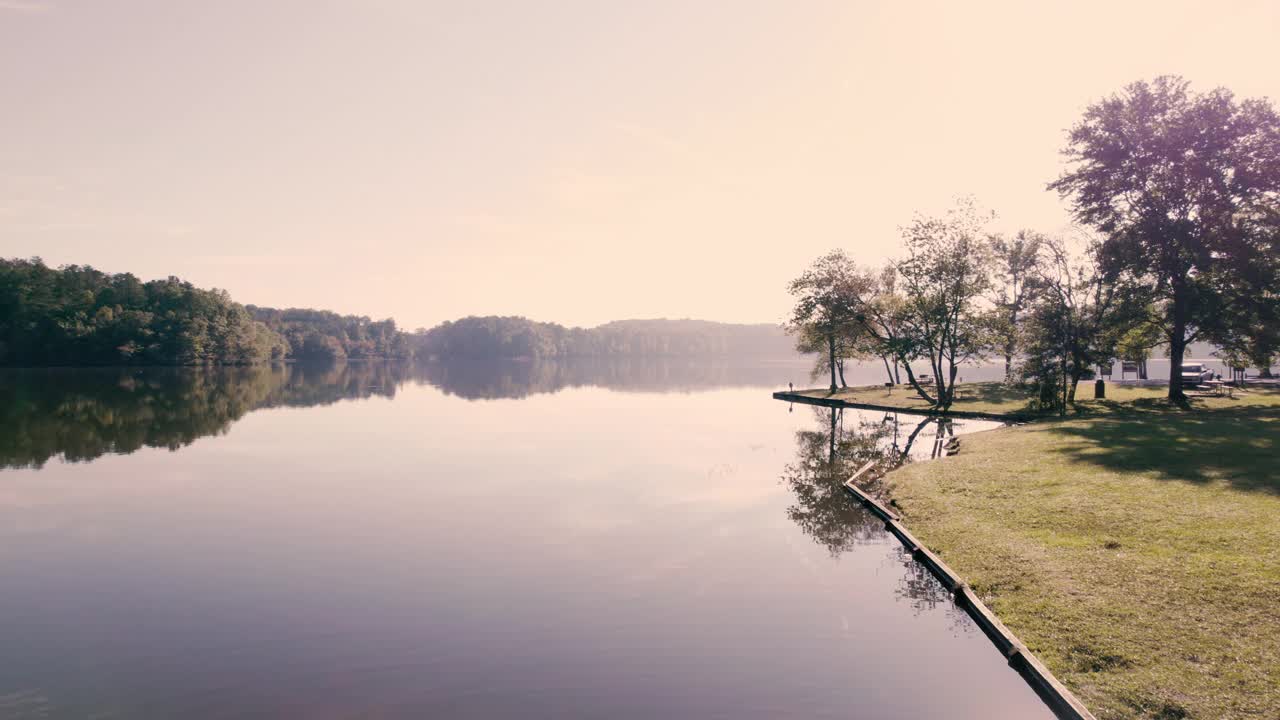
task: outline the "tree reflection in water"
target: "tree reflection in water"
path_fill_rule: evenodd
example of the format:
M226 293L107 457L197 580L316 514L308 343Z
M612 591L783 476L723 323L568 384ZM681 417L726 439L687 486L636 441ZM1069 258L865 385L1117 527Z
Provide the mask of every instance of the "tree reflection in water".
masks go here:
M148 446L179 450L203 436L224 434L234 422L255 409L323 405L350 398L394 395L396 387L409 376L404 366L391 363L343 363L325 366L288 365L235 368L125 368L6 370L0 379L0 468L38 468L54 457L71 462L87 462L106 454L127 454Z
M73 462L87 462L106 454L128 454L146 446L179 450L203 436L223 434L237 421L252 410L282 406L305 407L375 396L393 397L404 382L430 385L447 394L471 400L522 397L576 387L591 386L637 392L690 392L728 387L771 386L796 368L781 362L734 364L702 358L621 358L558 362L433 362L371 361L244 367L183 368L155 367L0 370L0 468L40 467L54 457Z
M559 360L476 360L419 362L415 368L415 377L449 394L470 400L518 398L580 387L598 387L627 392L694 392L733 387L776 387L782 379L799 372L808 372L807 365L777 361L752 361L748 358L736 363L720 358L640 357L574 358Z
M845 489L844 483L869 460L877 463L867 484L873 488L884 472L912 460L936 458L944 454L948 443L955 435L955 427L950 419L901 415L896 413L872 414L865 411L813 407L815 428L797 431L797 459L785 467L782 478L796 498L786 513L803 531L835 556L851 550L858 545L884 542L884 524L879 518L862 508ZM919 610L950 602L950 595L938 581L903 548L898 547L892 557L906 569L895 592Z
M904 572L895 588L895 596L910 603L916 613L933 609L941 605L949 610L956 610L954 620L958 627L968 617L953 606L951 594L941 582L922 564L916 561L905 547L898 546L894 555L894 561L903 568Z

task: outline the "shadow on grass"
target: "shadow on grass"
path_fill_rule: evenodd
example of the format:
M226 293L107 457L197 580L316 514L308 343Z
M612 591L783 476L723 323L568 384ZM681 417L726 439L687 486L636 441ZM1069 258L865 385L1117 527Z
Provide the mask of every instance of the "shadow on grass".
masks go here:
M1051 431L1084 441L1060 450L1075 461L1123 472L1153 472L1165 478L1195 482L1226 481L1234 487L1247 490L1280 493L1280 463L1276 460L1280 445L1280 408L1253 408L1156 412L1162 402L1153 400L1149 411L1142 400L1127 404L1133 411L1096 417L1087 423L1068 423L1052 426Z
M1024 387L1012 386L998 382L957 384L957 404L973 402L1008 405L1008 412L1017 412L1028 411L1030 407L1030 394Z

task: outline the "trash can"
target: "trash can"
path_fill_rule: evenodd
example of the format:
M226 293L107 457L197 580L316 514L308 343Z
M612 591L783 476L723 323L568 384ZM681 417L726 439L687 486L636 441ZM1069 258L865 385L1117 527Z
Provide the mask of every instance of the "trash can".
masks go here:
M1095 383L1095 399L1105 399L1105 384L1102 379L1098 379Z

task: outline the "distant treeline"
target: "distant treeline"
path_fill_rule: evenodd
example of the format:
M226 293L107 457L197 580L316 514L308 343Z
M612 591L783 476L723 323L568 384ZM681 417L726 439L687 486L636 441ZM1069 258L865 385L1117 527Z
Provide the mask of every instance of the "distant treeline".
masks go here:
M445 358L541 359L556 358L630 356L665 357L728 356L775 358L795 358L794 344L780 327L767 324L730 324L696 320L629 320L612 322L592 328L569 328L553 323L537 322L521 317L465 317L442 324L416 336L418 356Z
M413 344L407 334L398 330L393 319L376 321L364 316L341 315L328 311L292 308L283 310L249 305L247 309L253 318L284 337L289 346L289 359L330 361L343 359L408 358L413 355Z
M764 324L731 324L694 320L629 320L612 322L592 328L573 328L516 317L468 317L409 334L398 329L393 319L380 320L313 309L278 309L235 303L226 291L201 289L175 277L145 282L128 273L111 274L86 266L47 267L39 258L0 260L0 366L185 365L249 365L280 360L329 361L395 358L526 360L561 358L641 357L737 357L795 359L793 343L779 326Z
M581 387L599 387L619 392L640 393L696 392L734 387L783 387L788 376L799 376L808 370L799 360L751 360L739 362L732 358L694 358L636 356L624 357L521 361L513 360L458 359L454 361L413 363L413 379L425 382L448 394L471 400L519 398Z
M359 316L342 316L326 311L246 307L233 301L225 291L200 289L175 277L145 282L128 273L110 274L85 266L48 267L39 259L0 259L0 366L152 365L249 365L276 360L411 357L413 342L389 320L375 321Z
M131 274L108 274L87 266L48 267L39 259L0 260L0 364L15 366L135 364L250 364L284 357L289 350L284 338L253 318L223 290L203 290L176 278L143 282Z

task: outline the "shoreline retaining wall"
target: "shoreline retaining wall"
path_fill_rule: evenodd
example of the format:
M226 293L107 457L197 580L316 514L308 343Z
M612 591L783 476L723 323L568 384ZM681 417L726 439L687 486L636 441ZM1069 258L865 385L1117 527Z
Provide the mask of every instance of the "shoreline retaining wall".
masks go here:
M1097 720L1094 716L983 603L966 583L934 553L929 550L903 526L899 515L857 486L856 481L876 464L872 461L860 468L844 485L845 489L871 512L884 521L886 529L900 540L918 562L924 565L953 596L954 601L960 605L1005 656L1010 664L1032 687L1058 717L1064 720Z

